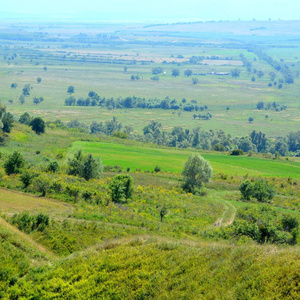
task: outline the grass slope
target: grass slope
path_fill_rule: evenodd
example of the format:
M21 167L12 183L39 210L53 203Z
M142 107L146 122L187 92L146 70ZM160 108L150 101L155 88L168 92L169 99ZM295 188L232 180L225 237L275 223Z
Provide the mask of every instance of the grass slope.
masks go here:
M133 239L112 242L70 257L49 268L40 269L38 273L33 271L8 291L8 295L42 299L58 298L63 295L64 299L225 299L297 299L300 293L299 280L300 257L299 247L294 249L283 249L273 246L260 247L252 245L242 246L236 246L219 243L202 243L176 242L166 239L141 237Z

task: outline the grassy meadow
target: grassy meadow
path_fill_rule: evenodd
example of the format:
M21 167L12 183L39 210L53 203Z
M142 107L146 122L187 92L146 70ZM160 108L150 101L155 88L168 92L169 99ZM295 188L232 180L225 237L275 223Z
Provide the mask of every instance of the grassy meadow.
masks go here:
M93 142L78 141L73 143L69 153L73 153L80 150L86 153L90 153L101 158L104 165L120 166L125 170L128 168L133 171L137 169L145 171L153 171L156 166L159 166L163 172L170 172L181 173L184 165L188 157L192 152L188 150L182 150L166 149L135 145L136 146L113 143ZM266 159L254 157L240 156L232 156L228 154L222 154L199 152L203 157L211 163L215 173L223 173L232 176L245 176L284 177L300 178L300 163L291 161L281 160Z

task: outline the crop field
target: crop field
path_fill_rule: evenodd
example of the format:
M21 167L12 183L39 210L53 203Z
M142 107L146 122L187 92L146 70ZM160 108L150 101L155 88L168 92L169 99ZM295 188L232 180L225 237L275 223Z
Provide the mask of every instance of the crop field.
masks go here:
M125 169L129 168L133 171L136 169L151 171L158 165L163 171L181 173L185 162L192 152L183 150L161 149L138 146L128 146L120 144L110 143L88 142L79 141L73 143L70 153L73 153L78 150L98 156L103 160L104 165L118 165ZM234 175L243 176L247 175L252 176L269 176L300 178L300 163L281 160L264 159L260 158L242 156L231 156L227 154L204 153L200 152L203 157L211 163L215 173L222 173L230 175Z

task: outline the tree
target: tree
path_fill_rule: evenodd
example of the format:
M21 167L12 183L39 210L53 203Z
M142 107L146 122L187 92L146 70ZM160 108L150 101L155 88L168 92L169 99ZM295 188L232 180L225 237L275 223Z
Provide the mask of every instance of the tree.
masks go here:
M30 94L30 92L32 88L30 85L31 84L26 84L22 90L23 95L25 96L29 96Z
M264 103L265 102L261 101L257 103L257 109L261 110L262 109L264 108Z
M59 163L58 165L57 161L53 161L49 163L47 167L47 171L49 172L56 173L59 169Z
M192 78L192 83L195 85L199 83L199 80L196 78Z
M36 97L33 98L33 103L37 105L38 104L40 103L40 99Z
M124 66L123 69L125 73L127 72L128 68L127 66Z
M23 156L17 150L10 155L4 164L4 168L7 175L15 174L20 173L21 170L24 166L25 162Z
M41 83L42 79L41 77L37 77L37 82L38 84Z
M232 68L231 73L232 77L239 77L240 76L240 72L242 72L237 68L233 69Z
M264 202L268 200L270 200L275 196L276 192L273 186L272 186L267 182L260 180L256 180L253 185L253 189L252 196L258 200L256 201Z
M126 202L132 197L133 187L133 179L131 175L127 174L121 174L115 176L109 186L110 191L111 195L111 199L113 202L122 203Z
M275 196L276 192L273 186L271 185L267 182L262 180L258 180L254 182L252 182L248 180L247 180L241 184L239 188L240 191L242 195L242 198L246 200L250 200L251 198L255 198L258 200L256 201L264 202L268 200L270 200Z
M5 133L10 133L13 126L14 118L13 120L13 115L8 112L5 112L4 115L3 115L1 120L3 125L2 130Z
M46 196L46 194L50 187L50 182L49 178L45 175L41 175L37 177L33 180L33 185L35 189L39 192L40 192L42 197Z
M23 94L19 97L20 104L23 105L25 102L25 98Z
M202 184L208 182L209 182L210 179L212 175L213 170L209 162L207 161L201 156L197 154L194 154L189 156L188 160L185 164L182 174L184 183L183 184L183 189L189 192L195 192L204 185Z
M239 189L242 195L242 198L246 200L250 200L252 195L252 182L251 184L250 180L246 180L246 181L242 183L239 187Z
M249 117L248 119L249 123L251 123L255 120L254 119L253 117Z
M180 73L179 69L173 69L172 72L172 76L175 77L179 76L180 74Z
M69 86L67 90L67 93L72 94L76 91L75 90L74 86Z
M260 70L260 71L257 72L258 77L260 78L264 76L264 72Z
M154 81L159 81L159 77L157 76L153 76L155 77L151 77L151 80Z
M24 170L21 175L20 178L20 179L23 184L23 188L25 189L31 184L33 180L36 175L35 173L31 172L28 170Z
M184 75L188 77L189 77L194 73L189 69L188 69L184 71Z
M21 115L19 119L19 123L27 125L29 125L32 119L28 112L25 112L25 113Z
M103 169L103 167L101 159L94 159L92 155L93 154L90 154L86 156L84 156L81 150L80 150L75 153L73 158L68 160L68 174L71 175L75 176L79 176L86 179L87 181L92 178L98 178Z
M155 75L159 74L163 72L163 69L160 67L156 67L152 69L152 74Z
M102 166L102 162L93 158L92 154L88 154L88 156L84 159L82 171L82 177L87 181L92 178L98 178L99 174L100 173L101 173L103 168Z
M74 185L70 186L68 186L66 187L66 191L70 197L74 197L74 202L77 202L77 198L80 193L80 191L78 187Z
M18 83L12 83L11 86L12 89L16 89L18 85L16 84Z
M256 80L254 76L252 76L251 81L254 82L256 81L254 80Z
M31 121L29 125L32 129L32 130L36 132L36 134L40 135L40 134L45 132L45 123L43 119L39 117L37 117L35 118Z

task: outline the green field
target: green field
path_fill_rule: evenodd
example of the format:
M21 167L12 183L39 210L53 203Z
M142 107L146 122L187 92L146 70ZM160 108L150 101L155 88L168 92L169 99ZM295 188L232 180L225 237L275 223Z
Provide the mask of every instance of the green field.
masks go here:
M91 153L102 158L104 165L118 165L125 169L129 167L133 172L136 169L151 171L157 166L161 167L162 171L167 172L172 172L181 173L185 162L192 152L183 150L163 149L134 145L134 146L111 143L89 142L78 141L73 143L70 153L73 153L78 150L82 150L86 153ZM211 163L215 173L222 173L230 175L234 175L243 176L247 175L251 176L286 177L300 178L300 163L281 160L264 159L260 158L241 156L231 156L228 154L205 153L199 152L203 157Z

